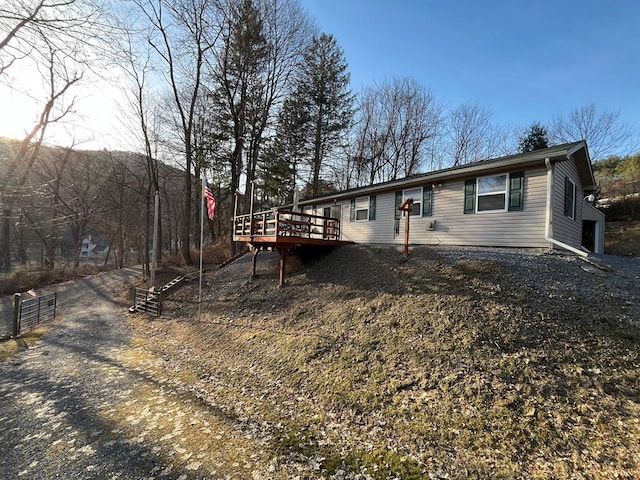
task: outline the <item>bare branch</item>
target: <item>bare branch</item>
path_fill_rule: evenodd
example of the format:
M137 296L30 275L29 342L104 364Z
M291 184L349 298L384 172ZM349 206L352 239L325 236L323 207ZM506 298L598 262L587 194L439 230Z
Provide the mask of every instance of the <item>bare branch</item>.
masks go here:
M637 147L637 143L634 138L633 128L629 125L620 121L620 111L605 111L599 112L594 104L588 104L572 110L567 117L558 114L551 120L550 133L553 143L566 143L583 140L587 141L592 160L598 160L614 154L631 154Z

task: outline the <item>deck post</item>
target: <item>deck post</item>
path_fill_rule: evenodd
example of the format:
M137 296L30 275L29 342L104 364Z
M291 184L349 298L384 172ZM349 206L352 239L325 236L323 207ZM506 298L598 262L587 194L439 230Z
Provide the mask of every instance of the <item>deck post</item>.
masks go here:
M254 235L254 197L255 181L251 181L251 189L250 210L250 216L249 214L250 222L250 238L253 239Z
M252 279L256 277L256 271L257 257L260 250L260 248L258 247L252 247L254 248L253 252L251 270L251 277Z
M280 270L279 285L280 287L284 286L285 280L286 255L286 248L279 248L280 258Z

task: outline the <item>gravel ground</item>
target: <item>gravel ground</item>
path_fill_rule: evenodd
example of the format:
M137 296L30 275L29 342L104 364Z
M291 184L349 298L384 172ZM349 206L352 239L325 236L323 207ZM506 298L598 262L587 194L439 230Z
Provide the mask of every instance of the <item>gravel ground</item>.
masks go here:
M169 353L165 358L154 353L133 338L123 320L125 309L109 300L103 291L89 306L70 306L54 329L38 343L0 366L0 447L3 453L0 463L0 478L122 478L131 479L154 478L293 478L292 467L304 478L313 478L320 465L313 457L278 465L268 447L273 441L266 425L256 425L247 419L252 412L217 403L214 385L222 380L209 377L189 378L183 364ZM572 256L506 249L454 248L414 248L412 258L435 255L442 264L457 265L464 261L482 259L513 266L511 270L536 297L544 298L574 293L585 298L601 298L616 305L616 321L637 322L640 317L640 263L639 259L605 256L597 258L597 266ZM372 292L406 291L412 284L399 282L395 271L381 271L372 276L366 260L367 255L398 257L397 249L353 246L331 253L333 268L324 268L322 261L315 261L314 268L305 272L301 261L289 261L289 281L294 285L330 282L336 285L351 285ZM207 279L208 301L230 298L240 290L256 288L257 300L286 301L273 286L277 279L277 255L260 253L258 265L259 276L273 281L249 287L247 278L251 256L246 256ZM178 341L166 337L167 351L187 351ZM588 273L582 282L570 282L577 266ZM363 475L342 472L331 478L371 478ZM249 310L255 306L245 297L246 308L237 303L233 308ZM177 302L172 310L175 315L185 314ZM200 392L195 384L206 385Z
M69 301L51 332L39 342L0 365L0 447L3 452L0 462L0 479L23 478L35 479L68 478L149 478L153 473L165 470L169 466L158 460L153 444L138 438L125 437L109 423L107 413L115 406L127 402L132 391L149 386L162 392L142 375L125 367L122 361L123 352L129 349L130 335L122 321L122 309L108 299L113 295L113 287L122 287L121 277L115 283L104 280L109 274L76 284L76 293L98 291L88 306ZM165 411L157 413L170 415L167 401ZM173 473L169 478L181 476Z

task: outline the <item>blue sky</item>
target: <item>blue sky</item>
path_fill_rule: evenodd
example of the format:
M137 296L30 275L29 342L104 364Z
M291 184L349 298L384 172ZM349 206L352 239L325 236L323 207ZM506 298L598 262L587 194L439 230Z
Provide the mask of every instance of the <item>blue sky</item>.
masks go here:
M299 0L321 30L334 35L343 49L349 66L354 94L376 82L393 78L409 77L430 88L439 100L452 107L468 102L491 108L495 124L517 128L527 127L534 122L548 123L555 114L567 115L574 108L593 103L601 111L620 111L620 120L633 126L639 139L636 148L640 150L640 0L360 0ZM135 148L135 140L129 140L131 127L122 127L122 94L116 87L102 82L100 88L86 80L85 90L79 89L77 108L85 117L67 128L49 129L52 143L69 144L71 135L86 148ZM6 88L0 88L0 107L13 113L0 118L0 134L20 139L35 119L32 101ZM33 82L37 81L32 72L12 69L26 91L31 91Z
M398 77L409 77L430 88L437 97L454 107L467 101L491 108L495 123L524 128L535 121L546 123L556 114L566 114L574 108L594 102L598 110L619 111L621 120L640 130L640 2L624 0L559 0L513 1L488 0L468 1L442 0L301 0L302 5L315 20L321 31L334 35L343 49L348 63L354 92L377 81Z

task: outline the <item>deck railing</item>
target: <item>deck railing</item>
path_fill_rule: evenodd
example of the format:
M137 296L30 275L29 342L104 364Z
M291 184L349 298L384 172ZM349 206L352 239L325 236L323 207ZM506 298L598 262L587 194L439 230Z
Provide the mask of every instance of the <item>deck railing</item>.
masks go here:
M340 219L286 210L274 209L253 214L253 218L248 214L234 217L233 237L277 236L336 241L340 240Z

